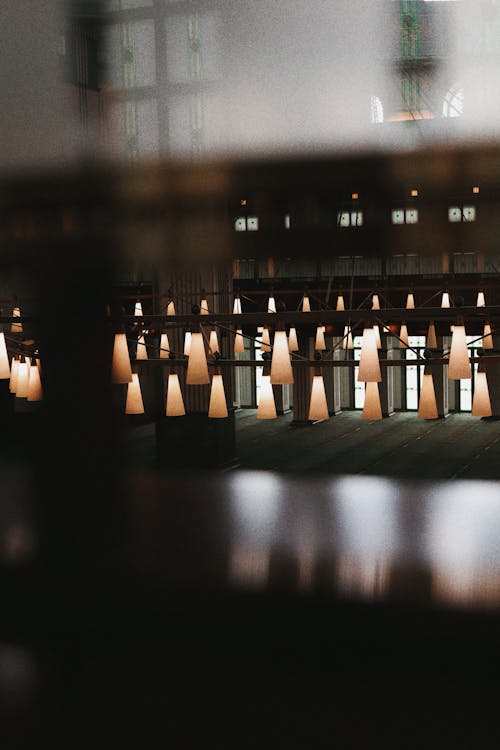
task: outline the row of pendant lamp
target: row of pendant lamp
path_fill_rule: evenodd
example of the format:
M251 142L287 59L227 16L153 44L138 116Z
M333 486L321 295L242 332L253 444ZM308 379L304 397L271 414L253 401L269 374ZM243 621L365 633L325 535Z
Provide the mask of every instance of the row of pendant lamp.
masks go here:
M40 373L41 366L39 359L21 355L13 355L12 360L10 362L7 349L4 332L0 332L0 380L9 380L9 392L20 398L26 398L29 402L41 401L43 397L43 391Z

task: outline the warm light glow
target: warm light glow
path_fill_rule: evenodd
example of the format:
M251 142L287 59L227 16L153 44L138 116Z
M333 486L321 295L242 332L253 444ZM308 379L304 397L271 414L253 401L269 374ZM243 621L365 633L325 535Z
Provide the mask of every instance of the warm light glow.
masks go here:
M484 307L485 305L485 299L484 292L478 292L477 298L477 302L476 306L479 307Z
M28 394L27 401L38 401L42 400L43 396L43 391L41 381L39 368L36 362L32 362L30 366L29 378L28 385Z
M368 328L364 328L363 332L357 380L360 382L379 382L382 380L378 355L376 344L375 335L372 327Z
M315 421L325 420L329 418L328 408L324 383L322 375L313 375L308 420Z
M337 311L344 311L345 307L343 295L338 295L337 299L336 308Z
M373 328L375 338L376 346L377 349L381 349L382 345L381 343L381 339L379 327L378 325L374 325Z
M239 353L244 352L244 339L242 333L242 329L237 329L235 336L234 343L234 351L235 353Z
M402 323L400 327L399 337L400 339L399 344L399 348L408 348L408 334L407 327L405 323Z
M412 189L410 194L411 194L412 197L417 197L418 195L418 190L416 189Z
M443 292L442 296L441 305L442 308L448 308L450 307L450 303L449 294L448 292Z
M474 194L478 194L480 192L480 188L478 186L474 186L472 189L472 191Z
M233 314L242 314L241 301L240 297L235 297L233 305Z
M125 333L117 333L114 338L114 342L112 364L112 382L116 384L124 384L132 381L132 374L128 346Z
M204 344L203 336L201 332L196 332L191 334L191 343L186 376L186 384L207 384L210 382Z
M18 368L16 388L16 397L21 398L27 398L28 392L28 380L29 374L28 365L26 361L22 362L19 362Z
M19 333L23 331L23 328L22 323L12 322L11 325L11 332L14 333ZM21 316L20 309L19 307L14 307L12 312L12 316L15 317L19 317Z
M200 303L200 314L203 315L208 315L209 313L208 305L207 300L203 298Z
M353 200L357 200L359 197L358 193L354 192L355 193L352 193L351 197Z
M277 418L276 406L275 405L274 394L269 375L262 375L261 380L261 385L259 391L259 396L258 407L256 417L260 419L272 419Z
M135 306L134 312L134 316L138 316L140 317L143 315L142 304L140 301L136 301Z
M11 373L9 383L9 391L12 393L16 393L17 379L18 376L19 360L17 356L14 356L12 360L11 369Z
M273 296L270 296L268 300L267 311L269 313L276 313L276 307L275 300Z
M162 332L160 340L160 358L168 358L170 351L170 346L167 332Z
M125 411L126 414L144 414L144 409L140 385L138 373L132 373L132 381L128 384Z
M475 376L475 382L472 406L471 412L472 416L487 417L492 415L486 372L482 371L478 371Z
M309 297L305 295L303 298L302 303L302 312L310 312L311 310Z
M434 322L431 321L429 325L426 342L426 347L430 349L437 348L437 342Z
M267 327L263 327L261 334L261 344L260 349L265 352L270 352L271 350L269 329Z
M166 404L166 416L169 417L182 416L186 414L182 394L177 373L170 373L168 377Z
M0 332L0 379L10 379L10 370L9 359L5 341L5 336L3 332Z
M192 337L192 333L190 331L186 331L184 341L184 350L183 348L184 355L189 357L190 353Z
M217 333L215 329L212 329L210 333L209 344L209 348L212 354L213 354L217 352L221 353L220 352L218 340Z
M413 293L408 293L407 297L406 308L407 309L415 309L415 306L414 297Z
M491 333L491 327L489 323L485 323L483 331L482 347L486 349L492 349L494 345L493 344L493 339Z
M463 325L454 325L449 356L448 375L448 379L466 379L471 378L471 370L467 346L465 328Z
M324 331L323 326L318 326L316 331L315 344L315 350L319 351L326 350L326 345L324 335Z
M432 373L430 372L424 372L418 407L418 417L424 419L434 419L438 418L438 412L433 381Z
M374 294L372 297L372 310L380 310L380 303L379 296L378 294Z
M286 333L284 330L276 330L274 337L274 341L272 353L271 368L271 374L270 376L272 384L293 384L293 375Z
M299 350L297 335L295 327L291 327L289 331L288 344L289 350L290 352Z
M364 407L362 413L362 418L368 420L382 420L382 414L379 390L377 382L366 382Z
M147 360L148 356L146 344L144 335L140 335L138 338L136 356L136 360Z
M222 376L221 374L214 374L212 381L210 400L209 404L208 417L213 418L224 418L228 416L228 412L227 407Z
M342 348L345 349L353 349L353 343L352 332L349 326L347 324L344 328L344 337L342 343Z
M172 300L168 303L167 310L167 316L171 316L176 315L175 305L173 300Z

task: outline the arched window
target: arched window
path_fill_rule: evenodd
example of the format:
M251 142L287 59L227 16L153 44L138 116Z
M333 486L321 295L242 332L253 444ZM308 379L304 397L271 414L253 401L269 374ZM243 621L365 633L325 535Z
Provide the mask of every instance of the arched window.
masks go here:
M457 117L463 115L464 94L463 87L457 83L450 88L446 94L443 103L443 117Z
M384 115L383 106L381 100L378 96L372 95L370 102L370 120L372 124L381 123L384 121Z

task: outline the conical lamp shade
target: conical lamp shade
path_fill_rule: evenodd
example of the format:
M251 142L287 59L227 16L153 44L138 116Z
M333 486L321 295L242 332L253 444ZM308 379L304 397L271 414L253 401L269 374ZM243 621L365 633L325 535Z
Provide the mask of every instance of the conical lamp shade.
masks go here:
M126 414L144 414L144 409L140 385L139 378L137 373L132 373L132 381L128 384L125 411Z
M174 301L172 300L168 303L167 308L167 316L172 316L176 315L176 311Z
M336 310L339 311L344 311L345 307L343 295L338 295L336 305Z
M237 329L235 336L234 343L234 351L235 353L239 353L244 352L244 340L241 329Z
M261 344L260 348L262 351L269 352L271 351L270 338L269 329L265 327L264 327L262 331L261 338Z
M484 307L485 305L485 297L483 292L478 292L476 306L479 307Z
M38 401L42 400L43 396L43 391L41 382L39 369L35 361L30 366L30 370L28 386L28 401Z
M434 419L438 418L438 412L435 394L433 379L431 372L424 372L418 407L418 417L424 419Z
M148 360L148 355L144 335L140 335L138 338L136 354L136 360Z
M399 348L408 348L408 336L407 327L405 323L402 323L400 329L399 336L400 340L399 343Z
M186 414L182 394L177 373L170 373L168 377L166 404L166 417L184 416Z
M0 332L0 379L10 379L10 370L9 359L6 347L4 332Z
M324 382L322 375L314 375L312 383L308 419L312 421L316 421L328 419L329 415L325 389Z
M134 312L134 316L138 316L140 317L143 315L142 304L140 301L136 301L135 306Z
M269 313L276 313L276 307L275 300L273 296L270 296L268 300L267 311Z
M373 329L375 338L376 346L377 349L381 349L381 339L380 335L379 326L374 324Z
M168 336L169 335L165 332L161 334L160 343L160 358L168 358L170 351L170 346Z
M184 344L184 350L183 348L184 355L189 357L191 348L192 333L190 331L186 331L185 333Z
M114 343L112 363L112 383L122 384L131 382L132 378L132 374L128 346L125 333L116 333L114 339Z
M326 350L326 347L324 335L324 330L322 326L318 326L316 331L315 344L315 350L319 351Z
M13 357L11 365L11 373L9 383L9 391L12 393L16 393L17 381L19 364L19 360L17 357Z
M27 398L28 392L28 382L29 374L28 365L26 361L22 362L19 362L18 368L16 388L16 397L21 398Z
M471 378L471 370L467 346L465 328L463 325L454 325L449 356L448 373L448 379L466 379Z
M492 415L486 372L482 371L478 371L475 376L475 384L474 391L471 414L474 416L487 417Z
M257 410L256 417L260 419L272 419L277 418L277 413L275 404L273 388L271 384L269 375L262 375L259 396L258 408Z
M408 293L407 297L406 308L407 309L413 309L415 308L414 297L413 293Z
M310 312L311 310L310 305L310 301L308 296L304 296L302 302L302 312Z
M221 374L215 374L212 379L212 383L208 413L208 417L213 418L224 418L228 416L228 412L227 407L222 376Z
M241 314L242 310L241 305L241 301L239 297L235 297L233 307L233 314Z
M200 303L200 314L203 315L208 315L209 313L208 305L207 300L203 298Z
M216 352L220 353L219 345L218 340L217 333L215 329L213 329L210 333L209 343L209 347L212 354L216 353Z
M277 330L275 333L272 354L270 379L272 384L293 384L293 374L288 347L286 332L283 330Z
M291 327L289 331L288 341L288 345L289 349L290 352L299 350L297 335L295 327Z
M358 382L378 382L382 381L378 354L376 346L375 335L372 327L363 329L363 334L361 348L358 373L357 378Z
M493 339L491 333L491 327L489 323L485 323L483 332L482 347L486 349L493 349Z
M207 384L210 382L204 344L203 337L201 332L193 332L191 338L191 343L186 376L186 384Z
M12 322L11 325L11 332L14 333L19 333L23 331L23 328L22 323ZM12 316L15 317L19 317L21 316L20 309L19 307L14 307L12 312Z
M379 390L377 382L366 382L364 407L362 413L362 418L368 420L382 420L382 414Z
M449 294L448 292L443 292L442 296L441 307L444 308L448 308L450 307L450 303Z
M374 294L372 297L372 310L380 310L380 303L379 296L378 294Z
M426 347L431 349L433 348L437 348L437 341L434 322L430 322L426 342Z

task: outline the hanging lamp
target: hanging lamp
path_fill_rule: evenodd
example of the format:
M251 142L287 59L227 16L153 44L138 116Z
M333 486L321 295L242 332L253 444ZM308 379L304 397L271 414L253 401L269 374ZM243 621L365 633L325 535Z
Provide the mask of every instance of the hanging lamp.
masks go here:
M266 352L271 352L270 335L269 330L266 326L261 329L261 343L260 347L261 351Z
M218 338L216 329L212 329L210 333L209 342L209 348L212 355L216 353L220 353Z
M189 357L191 348L192 336L192 335L191 331L186 331L185 333L184 342L184 346L183 350L184 356L185 356Z
M376 346L377 350L382 348L380 332L379 327L378 325L374 325L373 328Z
M193 332L191 335L191 341L186 376L186 384L206 384L210 383L203 336L201 332Z
M136 415L144 413L144 408L140 384L138 373L132 373L132 380L129 384L128 382L125 409L126 414Z
M297 335L295 327L291 327L289 331L288 340L288 347L290 352L299 350Z
M233 307L233 314L240 314L242 313L241 300L239 296L236 296L234 300Z
M339 311L344 311L345 307L343 295L339 294L337 298L336 306L336 310Z
M220 371L213 375L211 389L208 416L210 418L223 418L228 417L228 413L223 381Z
M402 323L400 327L399 338L399 348L408 348L409 344L407 327L406 323Z
M276 305L274 296L270 296L268 299L267 308L267 312L270 313L276 313Z
M308 418L311 421L321 421L329 418L329 414L323 377L321 373L321 369L317 367L313 376L311 390Z
M382 380L378 354L373 327L364 328L363 332L357 379L360 382L379 382Z
M450 302L449 293L446 291L442 293L441 308L450 308Z
M168 358L170 353L170 346L167 332L162 332L160 339L160 358Z
M290 384L294 383L293 374L288 346L287 338L285 330L276 330L274 337L274 341L272 350L271 369L270 377L272 384Z
M17 380L19 364L19 359L17 355L14 355L11 365L11 372L9 382L9 391L15 394L16 392Z
M477 296L477 301L476 306L479 307L485 307L485 299L484 292L480 291Z
M175 316L176 314L175 304L173 300L170 300L167 306L167 316Z
M15 392L17 398L27 398L28 392L28 381L29 375L28 364L24 357L23 360L19 361L17 377L16 388Z
M365 399L362 414L362 418L366 420L382 420L382 414L378 382L367 381L365 385Z
M273 387L270 380L270 370L269 365L267 362L264 366L260 384L258 406L256 416L259 419L272 419L277 418L277 414L274 395Z
M315 344L315 351L321 351L326 350L326 345L324 335L324 326L318 326L316 331Z
M434 419L438 418L438 412L432 373L430 365L425 365L420 394L417 414L420 419Z
M485 364L482 359L478 365L478 369L474 381L474 391L471 412L472 416L487 417L492 416L492 412L487 379L485 368Z
M471 378L471 370L467 345L465 329L464 325L454 324L450 350L449 354L448 373L448 379L467 379Z
M112 382L116 384L124 384L132 381L132 373L128 345L125 333L116 333L114 337L114 341L112 363Z
M493 349L494 347L490 324L487 321L484 325L483 333L482 346L485 349Z
M302 312L311 312L310 303L309 297L306 295L304 295L302 301Z
M27 401L41 401L43 397L43 392L39 368L36 360L32 359L29 372L28 389Z
M182 394L177 373L169 373L167 384L166 409L166 417L172 417L182 416L186 415Z
M5 337L3 330L0 334L0 379L10 379L10 367L8 354L6 346Z
M245 347L244 346L244 338L242 334L242 329L237 329L234 340L234 352L236 353L240 353L244 352Z
M200 305L200 314L203 315L208 315L209 313L208 304L207 300L204 296L201 300Z
M429 324L429 326L426 341L426 348L433 349L437 348L437 341L434 322L432 320Z
M142 304L140 300L135 301L134 316L138 317L142 317L143 315Z
M407 294L406 309L415 309L414 295L411 292Z
M138 336L136 355L136 360L148 360L148 355L147 348L144 335L142 334Z
M21 322L12 322L11 325L11 333L20 333L23 331L23 327ZM14 317L21 317L21 315L20 308L16 306L16 307L13 308L12 315Z

